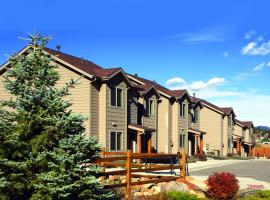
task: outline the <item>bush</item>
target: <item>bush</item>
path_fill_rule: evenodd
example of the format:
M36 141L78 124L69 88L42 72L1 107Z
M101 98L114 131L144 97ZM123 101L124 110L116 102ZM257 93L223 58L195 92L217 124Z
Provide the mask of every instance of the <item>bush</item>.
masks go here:
M168 192L166 196L167 196L168 200L199 200L202 198L198 198L196 195L187 193L185 192L175 191L172 191Z
M262 191L258 191L256 194L256 196L261 197L259 198L270 199L270 190L260 190Z
M222 156L211 154L210 154L205 155L209 158L212 158L216 160L227 160L228 158L224 156Z
M205 154L202 154L198 153L194 156L198 158L198 160L203 161L207 161L207 158Z
M257 191L255 195L250 196L243 198L240 199L242 200L267 200L265 199L269 200L270 198L270 190L260 190L262 191Z
M233 174L225 172L221 172L219 173L217 172L212 175L209 176L208 181L207 179L208 185L207 196L212 199L219 200L226 200L233 199L235 198L239 188L238 180L236 178Z

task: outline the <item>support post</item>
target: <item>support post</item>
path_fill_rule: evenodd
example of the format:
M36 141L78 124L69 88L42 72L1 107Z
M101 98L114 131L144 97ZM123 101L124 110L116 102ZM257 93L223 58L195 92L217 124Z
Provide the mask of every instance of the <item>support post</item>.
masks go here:
M152 148L152 144L151 133L150 136L148 139L148 153L149 155L152 151L151 152Z
M126 185L125 198L126 200L130 200L131 198L131 158L132 160L131 156L132 158L131 153L132 155L131 150L128 150L127 153L126 168Z
M200 155L203 155L203 140L204 139L200 138Z
M186 152L184 148L181 152L181 155L180 166L182 166L182 171L180 167L180 176L183 178L185 178L186 174Z
M101 150L101 158L105 158L105 149L104 146ZM102 163L101 161L100 166L103 167L104 165L103 161Z
M141 149L142 147L141 146L142 142L141 139L142 137L139 130L137 133L137 153L141 153ZM141 162L141 161L139 158L137 161L137 164L140 164Z

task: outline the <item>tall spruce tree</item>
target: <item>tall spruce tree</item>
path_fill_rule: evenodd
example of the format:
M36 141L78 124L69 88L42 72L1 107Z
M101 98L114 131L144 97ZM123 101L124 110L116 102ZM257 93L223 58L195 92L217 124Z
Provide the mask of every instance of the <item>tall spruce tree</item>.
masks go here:
M96 176L99 170L98 167L85 168L83 163L91 162L100 151L100 147L94 138L87 139L84 135L85 128L83 127L84 117L70 111L71 103L63 98L70 95L69 89L76 86L76 81L72 80L61 88L55 86L60 77L53 62L53 57L46 53L44 49L50 38L35 34L34 36L28 35L31 41L26 54L20 55L14 55L9 58L9 66L4 75L4 87L12 94L13 98L9 100L1 100L0 106L0 199L111 199L112 193L105 191L101 185L97 182Z

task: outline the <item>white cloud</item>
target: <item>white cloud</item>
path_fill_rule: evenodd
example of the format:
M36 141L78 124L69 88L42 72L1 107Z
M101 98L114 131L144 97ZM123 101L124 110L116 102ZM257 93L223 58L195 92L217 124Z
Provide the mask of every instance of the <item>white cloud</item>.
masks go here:
M241 54L244 55L265 55L270 54L270 40L267 42L263 43L259 45L258 44L257 42L251 42L241 49Z
M170 87L173 87L182 85L186 85L187 84L185 80L181 78L177 77L170 79L166 81L166 85Z
M191 32L182 33L169 36L172 38L176 38L184 42L218 42L223 41L228 34L228 27L223 27L220 26L216 27L207 27L203 29L197 31Z
M264 40L264 37L262 36L260 36L255 40L259 41L259 42Z
M224 52L223 54L223 58L224 57L226 58L230 56L228 52Z
M252 30L251 30L247 32L244 37L246 39L251 39L256 33L256 31Z
M250 42L250 43L246 45L246 46L241 49L241 54L244 55L249 54L254 48L257 44L256 42Z
M255 126L260 125L265 125L270 126L269 114L270 110L270 95L263 95L253 91L246 91L248 92L243 92L236 96L231 98L215 99L212 100L213 103L219 106L226 107L224 106L233 107L238 119L241 120L246 121L250 120L254 122Z
M265 63L260 63L262 64L259 64L255 67L253 69L254 72L257 72L262 71L265 65Z
M223 84L225 81L225 79L224 78L216 77L210 79L206 82L200 81L195 81L191 83L187 83L184 79L177 77L176 77L166 81L166 85L171 89L186 89L192 91L198 91L200 90L211 89Z

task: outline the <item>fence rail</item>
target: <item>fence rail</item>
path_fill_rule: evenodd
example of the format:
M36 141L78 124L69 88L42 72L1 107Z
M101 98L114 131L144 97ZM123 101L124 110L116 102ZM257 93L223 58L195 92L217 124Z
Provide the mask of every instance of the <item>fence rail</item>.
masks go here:
M270 159L270 145L263 145L259 146L255 146L254 152L254 156L257 157L265 157Z
M122 167L126 169L102 172L98 175L102 176L117 175L121 175L126 176L126 183L115 184L109 185L105 185L106 188L110 188L125 187L125 198L130 200L131 196L131 187L137 185L141 185L151 183L167 182L170 181L185 177L186 155L185 151L179 152L176 154L154 153L133 153L129 150L125 152L108 152L102 151L101 157L95 161L95 164L98 164L106 169L106 167ZM171 175L173 169L180 169L180 176L165 176L144 174L133 174L135 173L148 172L152 172L164 170L171 170ZM157 159L166 159L170 160L170 164L151 164ZM151 180L143 180L136 182L132 182L132 177L140 178L145 177L151 178ZM173 164L171 159L175 159L179 161L179 164ZM144 160L145 164L142 164L142 160Z

